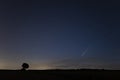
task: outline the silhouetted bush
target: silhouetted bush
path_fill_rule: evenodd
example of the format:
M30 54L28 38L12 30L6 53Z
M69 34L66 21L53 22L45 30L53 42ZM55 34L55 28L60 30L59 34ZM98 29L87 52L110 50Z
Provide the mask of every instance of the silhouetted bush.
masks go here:
M29 68L29 64L25 63L23 63L22 66L22 70L24 71Z

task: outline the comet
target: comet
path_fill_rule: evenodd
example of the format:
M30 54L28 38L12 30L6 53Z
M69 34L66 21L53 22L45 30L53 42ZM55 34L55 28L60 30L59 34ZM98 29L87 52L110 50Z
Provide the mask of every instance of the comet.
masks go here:
M85 51L80 55L83 56L87 53L88 49L89 48L85 49Z

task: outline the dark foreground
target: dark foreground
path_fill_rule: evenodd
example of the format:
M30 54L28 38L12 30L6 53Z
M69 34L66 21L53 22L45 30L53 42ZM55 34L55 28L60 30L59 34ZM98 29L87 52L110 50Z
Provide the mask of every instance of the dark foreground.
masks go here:
M110 70L42 70L44 71L36 70L37 71L33 70L25 71L9 70L0 70L0 80L120 80L120 71Z

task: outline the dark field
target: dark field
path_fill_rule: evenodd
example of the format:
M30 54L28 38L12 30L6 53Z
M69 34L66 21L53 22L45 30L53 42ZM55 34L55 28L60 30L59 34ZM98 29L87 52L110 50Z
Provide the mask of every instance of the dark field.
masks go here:
M0 70L0 80L120 80L120 71L118 70L31 70L27 71L11 70Z

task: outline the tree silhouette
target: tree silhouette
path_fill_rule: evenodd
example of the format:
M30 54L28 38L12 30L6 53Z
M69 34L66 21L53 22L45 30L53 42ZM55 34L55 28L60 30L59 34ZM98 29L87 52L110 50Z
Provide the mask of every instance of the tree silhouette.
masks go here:
M28 67L29 69L29 64L25 63L23 63L22 66L22 70L25 71Z

